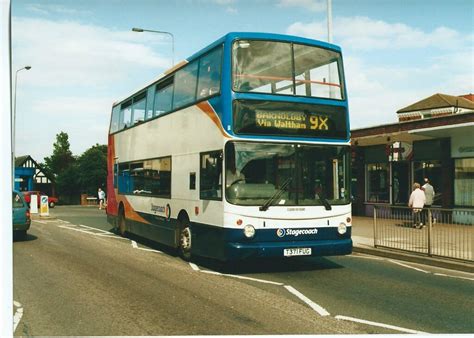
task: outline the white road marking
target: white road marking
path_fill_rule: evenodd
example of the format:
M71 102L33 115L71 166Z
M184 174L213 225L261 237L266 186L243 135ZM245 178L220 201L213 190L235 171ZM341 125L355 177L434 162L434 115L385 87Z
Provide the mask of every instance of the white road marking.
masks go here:
M163 252L157 250L145 248L142 248L138 247L137 249L144 251L150 252L161 253Z
M293 294L309 306L319 314L322 316L329 316L330 314L328 311L305 296L297 290L291 286L287 285L283 286L291 293Z
M138 247L137 243L136 242L136 241L131 240L132 247L135 249L139 248Z
M456 276L439 273L436 273L411 266L400 262L395 260L380 257L376 257L372 258L369 256L359 254L355 255L354 254L346 257L350 257L364 258L368 259L381 260L388 261L395 264L411 269L428 274L431 274L439 276L454 278L469 280L470 280L474 281L474 278L465 277L461 276Z
M16 308L17 308L13 318L14 322L13 332L15 332L20 322L23 315L23 308L20 302L14 301L14 304Z
M371 256L362 254L354 254L346 256L348 257L352 257L368 259L372 260L376 260L380 261L385 259L384 258Z
M434 273L434 275L446 277L462 279L474 281L474 278L465 277L459 276L455 276L439 273Z
M427 273L427 274L431 272L424 270L417 268L413 267L409 265L404 264L400 262L395 261L390 259L389 261L395 264L411 269L421 272L426 273Z
M111 232L100 229L84 225L80 224L78 226L93 230L101 232L106 234L115 235Z
M420 334L427 334L429 333L425 332L409 329L391 325L375 322L360 319L356 318L338 315L334 317L337 318L335 319L350 321L379 327L386 328L402 332Z
M43 224L47 224L47 222L38 220L33 220L33 222L35 222Z
M115 235L111 234L113 235L98 233L100 234L95 233L94 235L99 236L97 237L102 237L118 239L129 241L129 239L127 238L122 237Z
M80 232L89 234L93 235L95 234L87 230L80 229L74 228L70 226L58 226L58 227L66 229Z
M200 271L199 267L195 264L193 263L189 263L189 264L194 271Z
M229 274L225 274L213 271L205 270L200 270L201 272L216 275L230 277L240 279L249 280L262 283L275 285L282 286L283 284L281 283L265 280L248 277L236 275Z

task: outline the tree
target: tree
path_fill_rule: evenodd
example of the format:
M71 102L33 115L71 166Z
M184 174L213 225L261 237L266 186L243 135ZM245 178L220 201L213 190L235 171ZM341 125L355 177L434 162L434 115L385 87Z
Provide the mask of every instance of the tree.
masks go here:
M96 144L84 152L77 160L78 174L78 182L81 188L81 192L93 195L97 194L97 190L99 187L105 190L107 174L107 145L102 145Z
M78 165L75 163L66 168L56 177L56 182L58 193L60 197L61 203L70 204L74 204L78 202L80 193L79 179L78 178L79 174Z
M62 131L56 135L56 141L53 145L53 154L49 157L45 157L45 167L47 172L52 173L56 177L57 177L72 165L73 165L76 159L75 158L70 150L70 144L68 138L68 134Z

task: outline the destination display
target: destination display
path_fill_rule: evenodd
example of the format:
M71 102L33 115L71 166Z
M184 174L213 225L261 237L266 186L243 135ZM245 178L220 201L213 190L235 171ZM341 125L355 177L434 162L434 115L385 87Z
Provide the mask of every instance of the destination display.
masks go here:
M258 127L262 127L284 129L307 130L329 130L328 121L330 117L318 115L314 113L307 113L291 111L285 112L273 112L258 110L256 110L255 115L256 123Z
M246 101L234 101L234 131L236 134L255 135L290 136L320 138L331 138L346 139L348 136L346 118L347 114L343 107L325 106L318 105L298 104L283 102L268 102Z

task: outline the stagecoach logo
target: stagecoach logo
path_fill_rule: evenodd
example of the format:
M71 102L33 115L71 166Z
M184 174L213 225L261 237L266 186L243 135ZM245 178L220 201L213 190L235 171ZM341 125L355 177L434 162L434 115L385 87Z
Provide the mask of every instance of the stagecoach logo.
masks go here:
M151 204L151 211L161 213L165 213L165 208L166 207L162 206Z
M151 210L152 212L164 214L165 219L169 221L171 216L171 208L169 204L165 205L167 206L162 206L151 204ZM161 215L160 217L162 217Z
M276 231L278 232L276 232L278 237L284 237L286 232L284 231L286 230L281 228Z
M281 238L286 236L290 236L297 237L300 235L313 235L317 234L318 230L319 229L314 228L308 229L288 229L279 228L276 232L277 236Z

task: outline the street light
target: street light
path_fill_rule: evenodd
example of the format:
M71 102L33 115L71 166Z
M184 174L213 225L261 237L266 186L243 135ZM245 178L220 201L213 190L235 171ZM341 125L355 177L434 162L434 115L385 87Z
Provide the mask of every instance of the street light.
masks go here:
M21 68L16 71L15 78L14 95L13 108L12 129L12 181L12 185L14 189L15 183L15 149L16 127L16 107L17 85L17 81L18 73L22 70L29 70L33 67L29 66L24 66L26 67Z
M175 51L174 42L174 36L171 32L163 31L151 30L139 28L134 27L133 29L132 27L132 31L137 32L149 32L162 34L166 34L170 36L172 41L172 66L174 66Z

